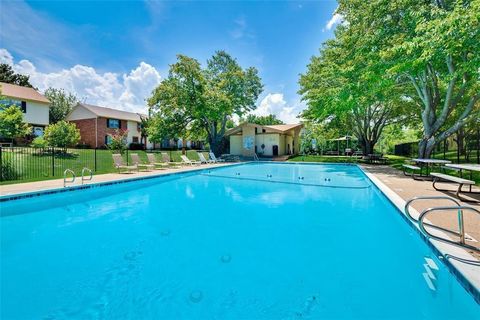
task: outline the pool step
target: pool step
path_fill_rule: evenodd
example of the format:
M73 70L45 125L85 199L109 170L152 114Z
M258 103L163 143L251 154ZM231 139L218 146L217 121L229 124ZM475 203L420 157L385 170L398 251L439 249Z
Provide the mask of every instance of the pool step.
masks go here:
M439 271L439 267L437 265L434 260L428 257L424 257L425 262L423 265L425 272L422 274L426 283L430 290L435 291L436 291L436 287L435 283L437 279L437 272Z

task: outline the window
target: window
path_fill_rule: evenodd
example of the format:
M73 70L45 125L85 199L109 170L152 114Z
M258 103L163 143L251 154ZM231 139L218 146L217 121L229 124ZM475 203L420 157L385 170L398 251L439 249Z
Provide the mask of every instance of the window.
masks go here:
M42 127L33 127L33 135L37 137L42 137L44 133L44 128Z
M255 134L257 134L257 127L255 127Z
M112 137L110 135L106 135L105 138L105 144L107 145L111 143L112 141Z
M132 137L132 142L134 143L138 143L139 142L139 138L137 136L133 136L135 137Z
M8 99L1 99L0 102L0 110L7 108L13 105L16 106L21 109L23 113L26 113L26 101L22 101L13 99Z
M262 129L262 133L265 133L266 131L266 129Z
M117 119L107 119L107 128L119 129L121 126L121 121Z

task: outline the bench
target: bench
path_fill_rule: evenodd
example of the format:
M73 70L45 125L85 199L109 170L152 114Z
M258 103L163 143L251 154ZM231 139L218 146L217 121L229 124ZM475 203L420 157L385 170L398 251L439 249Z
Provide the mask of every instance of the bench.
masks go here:
M403 172L405 176L410 176L414 179L416 180L415 175L415 171L420 171L421 174L421 168L417 166L407 164L403 164L402 166L403 168ZM411 174L407 174L406 168L407 169L413 170Z
M475 182L474 181L458 177L445 174L441 173L430 173L430 174L433 178L433 188L438 191L449 191L451 190L437 188L435 183L442 182L451 182L455 183L459 185L455 195L460 200L466 202L472 202L472 201L464 198L459 195L461 194L463 185L467 185L471 186L475 184Z

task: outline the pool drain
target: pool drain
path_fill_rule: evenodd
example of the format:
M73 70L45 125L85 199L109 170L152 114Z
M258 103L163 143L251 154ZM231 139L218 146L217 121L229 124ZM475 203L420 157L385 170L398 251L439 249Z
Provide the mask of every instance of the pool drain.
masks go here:
M222 255L221 260L224 263L229 263L231 260L231 256L227 254L226 255Z
M191 302L196 303L200 302L203 298L203 293L201 291L195 290L197 291L192 291L189 298Z

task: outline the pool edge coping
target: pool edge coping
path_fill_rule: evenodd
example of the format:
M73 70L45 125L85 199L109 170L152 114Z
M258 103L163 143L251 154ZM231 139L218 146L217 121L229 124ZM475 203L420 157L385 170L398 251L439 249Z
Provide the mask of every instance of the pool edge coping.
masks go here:
M455 255L461 255L466 256L471 259L478 260L478 259L472 256L464 249L439 241L431 239L422 233L418 225L413 223L407 216L404 210L405 205L407 201L402 198L394 191L372 173L368 172L368 170L360 165L356 165L369 179L375 186L398 211L410 226L418 233L421 238L432 250L435 255L443 257L440 259L450 272L456 279L472 296L477 303L480 304L480 277L475 277L473 276L479 273L480 267L476 266L472 266L452 259L452 260L445 258L446 254ZM412 207L411 212L419 215L419 212Z

